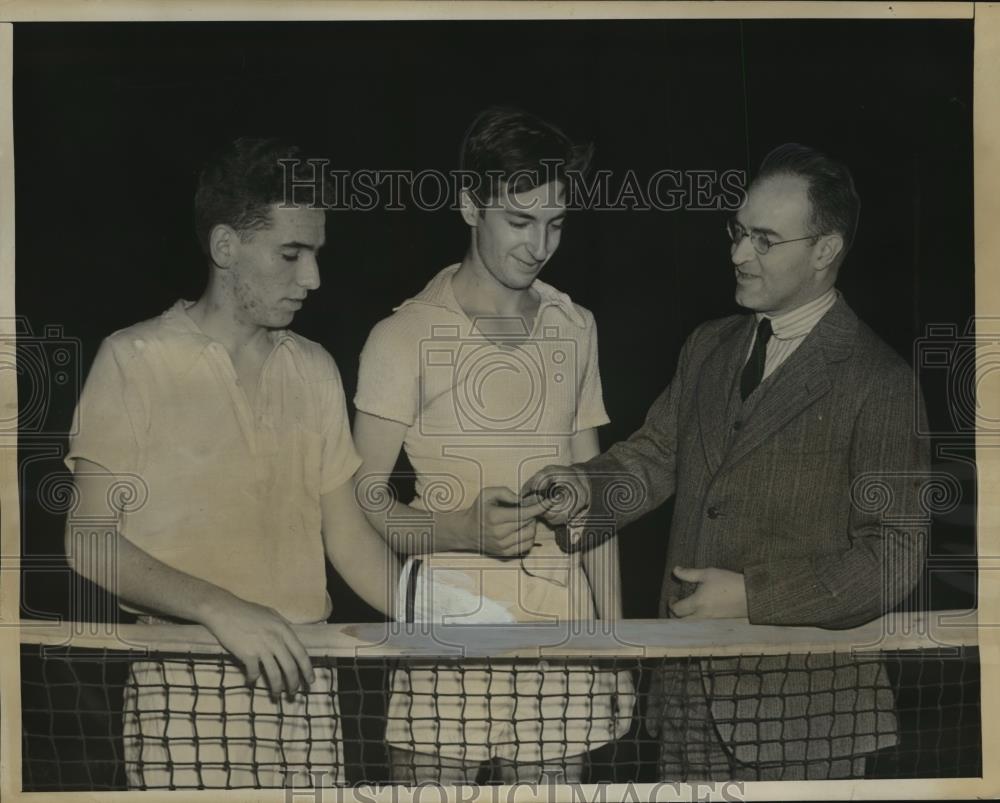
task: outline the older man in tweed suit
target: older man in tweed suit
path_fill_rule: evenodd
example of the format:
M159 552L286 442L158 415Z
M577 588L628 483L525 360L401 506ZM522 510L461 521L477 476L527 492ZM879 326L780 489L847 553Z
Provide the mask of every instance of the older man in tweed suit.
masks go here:
M848 168L809 148L792 144L775 148L765 159L742 208L729 224L738 303L753 313L704 323L685 342L674 379L654 404L642 429L585 464L545 468L526 483L526 490L540 491L556 482L570 485L577 499L559 518L613 522L620 528L676 495L659 615L692 618L749 618L750 623L848 628L868 622L904 599L919 579L925 548L920 536L888 527L855 501L867 482L878 482L892 494L894 511L920 513L918 490L930 460L913 417L921 399L909 366L856 317L833 285L855 232L860 204ZM897 741L892 692L880 662L829 654L667 663L654 684L646 725L661 736L661 772L666 779L799 779L863 776L866 754ZM625 478L641 501L616 511L609 487Z

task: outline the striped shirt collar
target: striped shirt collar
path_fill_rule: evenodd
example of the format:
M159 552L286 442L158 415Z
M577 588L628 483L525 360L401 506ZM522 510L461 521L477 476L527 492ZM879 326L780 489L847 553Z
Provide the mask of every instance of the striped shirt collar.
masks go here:
M454 293L451 279L461 266L459 262L442 270L432 278L421 292L394 308L394 311L413 303L420 303L443 307L458 314L465 315ZM569 321L580 328L586 328L586 322L576 309L568 295L536 278L531 286L539 295L540 301L538 312L539 316L546 307L553 306L560 310Z
M788 312L772 317L758 312L755 317L758 323L765 317L771 318L773 336L779 340L792 340L803 337L808 334L836 302L839 296L838 291L832 286L828 291L816 299Z

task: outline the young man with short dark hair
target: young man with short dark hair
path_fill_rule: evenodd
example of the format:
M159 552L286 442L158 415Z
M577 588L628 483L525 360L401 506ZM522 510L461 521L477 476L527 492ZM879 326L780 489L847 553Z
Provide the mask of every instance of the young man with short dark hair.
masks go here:
M78 432L67 456L79 493L78 516L105 511L107 487L122 473L140 477L147 499L137 510L121 513L116 537L117 585L111 589L143 622L176 621L203 624L240 663L174 660L133 662L125 692L124 747L129 787L267 787L311 784L310 770L342 781L342 749L334 670L314 666L291 625L325 621L330 613L324 558L328 558L369 604L390 613L399 565L355 505L352 476L361 462L352 443L340 377L333 359L322 347L286 329L307 295L321 284L317 256L325 240L325 211L292 204L285 198L282 159L296 159L297 151L270 140L239 139L215 156L201 173L195 199L196 231L210 268L207 289L197 302L179 301L161 315L109 335L98 352L76 411ZM69 561L83 575L98 580L111 559L106 547L92 554L67 537Z
M471 235L464 260L439 272L422 291L374 327L361 356L354 438L364 461L358 482L388 477L403 447L416 473L416 499L368 513L371 522L407 560L399 600L410 600L409 618L462 623L546 622L568 628L573 621L618 618L620 601L616 544L611 541L585 553L563 553L552 530L537 518L551 503L516 491L530 474L557 455L579 461L598 454L597 427L606 423L597 358L597 334L592 314L537 277L559 246L567 210L567 186L573 172L585 169L590 149L576 147L560 130L530 114L510 109L490 109L478 116L465 137L460 166L473 183L461 195L461 213ZM523 662L510 667L443 664L431 669L396 670L386 735L396 780L472 783L483 761L497 759L503 781L580 780L586 752L621 736L629 726L632 704L630 678L582 664L547 667ZM392 521L427 522L415 536L394 531Z

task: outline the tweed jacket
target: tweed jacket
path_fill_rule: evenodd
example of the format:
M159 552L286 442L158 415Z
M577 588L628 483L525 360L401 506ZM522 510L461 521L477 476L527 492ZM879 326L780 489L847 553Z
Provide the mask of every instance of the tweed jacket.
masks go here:
M920 487L929 470L928 446L918 438L915 417L924 415L919 391L908 365L857 318L841 296L789 358L757 389L760 396L744 418L735 390L757 325L753 315L734 316L701 324L684 344L674 379L653 405L642 428L583 466L592 485L591 517L611 519L619 529L675 495L659 615L669 616L669 606L695 590L671 575L673 566L723 568L744 574L750 623L846 628L865 624L905 599L920 577L925 549L923 535L889 521L921 518ZM752 672L739 671L735 661L714 659L702 672L720 738L739 760L749 763L819 760L861 754L896 742L892 697L881 663L836 655L754 658ZM869 502L872 493L889 500L881 511Z

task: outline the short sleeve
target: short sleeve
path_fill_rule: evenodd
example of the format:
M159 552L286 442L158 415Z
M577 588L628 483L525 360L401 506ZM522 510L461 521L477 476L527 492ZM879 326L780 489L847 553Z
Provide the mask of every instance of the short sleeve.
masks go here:
M416 421L419 402L419 373L420 361L419 350L420 336L407 325L409 318L403 311L378 323L373 329L361 353L357 391L354 402L357 409L363 412L410 426Z
M577 430L582 431L607 424L610 420L605 409L598 357L597 327L592 314L587 312L585 316L587 324L584 332L581 352L584 356L579 377L579 389L577 411Z
M360 466L362 461L355 448L350 430L344 391L338 368L332 358L327 355L329 376L325 385L328 389L323 402L323 440L320 487L321 494L325 494L341 486L351 478Z
M120 350L107 338L100 347L89 373L75 411L68 452L64 462L71 471L75 470L76 460L84 459L115 473L135 472L139 469L143 445L140 435L146 430L141 421L143 406L141 402L140 356L136 353Z

